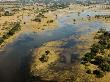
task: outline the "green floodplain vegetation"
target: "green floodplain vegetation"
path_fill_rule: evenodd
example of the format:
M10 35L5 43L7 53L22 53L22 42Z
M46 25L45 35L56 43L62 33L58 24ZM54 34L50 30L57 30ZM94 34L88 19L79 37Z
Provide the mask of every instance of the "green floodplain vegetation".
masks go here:
M11 29L0 38L0 44L1 44L7 39L11 36L15 34L15 32L19 31L21 27L20 28L20 23L19 22L16 22L12 25Z
M82 59L81 63L86 66L86 73L90 74L94 74L97 78L101 78L105 76L104 75L108 72L110 72L110 50L109 52L110 46L110 32L105 30L106 29L100 29L95 36L94 39L95 39L99 40L91 46L90 51L91 52L87 52ZM95 65L93 66L94 68L93 70L91 65Z
M35 82L39 81L44 82L96 82L100 82L99 79L103 79L110 71L110 31L108 31L105 29L99 29L99 30L94 36L94 42L93 43L88 50L81 54L81 57L76 65L72 64L69 64L70 66L64 64L61 62L65 62L64 58L61 57L61 52L66 51L66 52L70 50L69 55L72 54L71 51L71 49L66 49L58 48L65 44L64 42L59 41L55 41L47 43L44 44L44 45L37 49L37 51L38 52L34 52L31 68L30 66L30 73L29 82ZM49 7L43 8L35 8L37 9L31 8L35 11L34 12L35 15L31 21L32 22L39 23L37 24L42 23L42 20L46 20L46 23L44 26L47 24L50 25L48 24L54 23L55 20L53 19L48 19L47 21L46 18L45 13L47 13L50 11L55 12L53 11L57 11L57 9L64 9L70 7L67 5L62 4L60 5L56 5L56 4L54 5ZM0 45L2 45L5 41L18 32L22 30L22 27L28 24L27 22L21 21L23 19L20 19L20 21L12 22L5 28L6 32L3 33L0 37ZM8 11L4 11L4 9L2 7L0 10L1 10L0 17L9 17L13 16L18 12L20 11L18 7L18 9L16 8L12 11L15 13L11 13ZM89 16L88 15L88 20L92 20L99 19L108 20L110 19L110 15L97 15L93 18ZM23 8L22 7L22 11L26 11L29 9ZM73 19L74 24L78 21L75 19ZM4 26L8 23L6 22L4 23L6 23ZM48 46L52 46L51 48ZM109 77L108 75L107 79ZM36 51L36 49L34 50ZM19 19L19 16L18 17Z
M81 82L85 81L90 82L95 82L95 81L99 82L101 80L97 80L102 78L107 75L106 74L110 72L110 50L109 52L110 46L110 32L105 30L106 29L99 29L99 31L95 34L94 39L95 41L91 46L88 52L86 52L86 51L82 53L81 59L79 63L76 64L78 65L71 64L73 65L69 66L70 67L64 65L60 62L65 62L65 60L60 58L60 56L58 55L62 54L58 52L62 52L62 49L59 49L55 47L56 45L57 47L65 44L65 43L58 41L52 42L48 42L50 43L45 44L45 46L38 49L36 50L39 52L35 53L37 52L33 53L35 54L33 58L34 64L33 62L31 71L32 75L31 80L35 80L35 78L37 78L45 80L51 80L61 82L65 82L67 81L72 82L70 81ZM52 46L54 45L54 47L53 48L47 47L49 46L53 45ZM56 76L56 80L55 78ZM103 79L102 81L104 81Z
M39 28L40 29L43 30L45 29L41 27L47 27L48 25L52 25L50 26L55 27L56 25L56 23L54 19L50 16L46 17L44 14L49 12L50 11L54 11L58 9L63 9L68 7L68 5L67 4L63 5L65 4L58 4L60 5L54 4L54 5L46 7L35 7L37 8L30 6L30 9L28 6L24 7L24 6L22 7L13 5L9 5L5 6L6 5L0 6L0 15L1 19L0 19L1 21L0 26L1 24L0 31L1 31L0 36L0 47L5 41L5 40L9 39L9 38L15 34L17 34L15 33L23 30L20 28L25 27L25 23L26 25L27 23L23 21L23 16L25 16L25 12L27 17L27 13L29 17L30 16L30 11L34 13L31 13L31 14L35 13L34 14L33 19L31 19L32 24L34 23L36 25L32 25L31 24L30 22L30 26L31 25L37 32ZM36 27L34 28L35 27L33 26L38 26L38 28L37 30L36 29ZM6 22L2 23L2 20ZM8 8L11 10L6 9ZM27 12L28 10L29 12L29 13ZM36 23L33 22L35 21Z

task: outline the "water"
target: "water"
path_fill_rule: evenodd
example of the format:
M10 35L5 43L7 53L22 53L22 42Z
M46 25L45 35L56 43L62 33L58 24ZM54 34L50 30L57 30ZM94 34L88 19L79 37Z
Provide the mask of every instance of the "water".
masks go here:
M80 14L82 18L83 17L87 17L89 14L89 16L102 15L110 15L110 12L105 11L107 12L99 11L94 12L96 11L87 10L85 11Z
M42 44L50 41L61 40L70 36L75 36L85 34L87 34L91 32L97 31L99 28L106 27L104 24L99 21L85 22L83 24L83 22L76 25L71 23L69 25L66 21L72 18L76 18L76 19L82 16L82 15L78 17L77 14L78 13L71 13L66 16L58 18L59 23L59 27L57 29L53 30L50 31L50 30L43 32L38 33L30 32L26 33L28 32L23 33L12 43L6 46L5 50L1 52L0 53L0 82L26 82L28 77L28 72L30 69L28 68L29 62L30 60L31 62L32 51L36 48L41 46ZM71 47L71 44L76 44L76 42L74 41L69 41L69 43L62 47ZM82 31L79 31L80 28L87 28L85 27L89 27L90 30L86 29Z

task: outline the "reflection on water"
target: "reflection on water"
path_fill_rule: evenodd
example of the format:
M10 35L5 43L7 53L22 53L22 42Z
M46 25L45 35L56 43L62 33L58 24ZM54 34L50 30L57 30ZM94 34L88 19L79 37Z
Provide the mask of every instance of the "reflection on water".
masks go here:
M74 36L84 34L86 34L90 32L96 31L96 27L97 29L102 28L103 24L99 22L88 22L83 24L82 22L82 24L80 23L79 25L67 24L65 21L75 17L75 18L79 18L78 17L76 13L73 13L69 14L70 15L64 17L58 18L59 24L59 28L56 29L51 31L47 31L40 33L33 33L35 32L28 33L24 33L19 36L14 42L6 46L5 50L2 52L0 52L0 82L27 82L28 74L29 68L27 67L29 63L27 63L31 60L32 50L34 50L34 48L39 47L44 43L49 41L60 40L64 38L68 38L68 37L73 35ZM67 48L72 46L77 43L79 42L73 41L68 41L68 43L64 46L61 47L65 47ZM87 29L81 31L79 30L81 27L86 28L88 26L90 27L88 28L92 28L91 31Z

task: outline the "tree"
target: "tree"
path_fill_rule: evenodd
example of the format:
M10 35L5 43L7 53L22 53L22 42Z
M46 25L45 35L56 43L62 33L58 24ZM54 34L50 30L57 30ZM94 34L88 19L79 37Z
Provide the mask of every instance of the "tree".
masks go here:
M99 65L103 63L105 60L102 56L96 56L95 59L95 64Z
M9 11L5 11L4 15L7 16L11 16L11 13Z
M94 58L93 54L89 53L86 53L84 56L83 61L85 61L89 62Z
M104 46L99 43L96 43L92 45L91 49L91 53L97 53L103 51L105 48L105 46Z

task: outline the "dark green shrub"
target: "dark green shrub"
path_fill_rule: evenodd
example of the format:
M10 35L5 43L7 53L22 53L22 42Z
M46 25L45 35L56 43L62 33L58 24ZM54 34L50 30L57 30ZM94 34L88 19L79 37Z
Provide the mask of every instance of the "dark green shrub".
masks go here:
M9 11L5 11L4 15L6 16L10 16L10 15Z
M53 20L48 20L47 23L53 23L55 21Z
M110 47L110 43L108 43L107 48L108 50Z
M4 41L3 38L0 38L0 43L1 45Z
M4 16L9 16L14 15L8 11L5 11Z
M110 35L109 31L105 31L103 34L105 35L103 36L109 36Z
M105 48L106 47L102 45L99 43L95 43L97 44L93 44L91 47L91 53L97 53L103 51Z
M7 34L5 34L1 37L4 39L8 39L9 35Z
M95 64L98 65L103 64L101 63L105 62L105 59L101 56L96 56L95 59Z
M48 12L48 9L41 9L40 11L43 13Z
M95 74L97 78L101 78L104 77L104 72L100 70L95 70L94 69L93 74Z
M47 18L41 13L40 13L35 17L38 18Z
M90 69L86 71L87 74L91 74L92 73Z
M16 23L15 23L14 27L6 34L11 35L15 34L16 31L20 30L20 23L18 22Z
M41 22L41 18L38 17L33 20L33 21L37 22Z
M89 62L94 58L93 54L89 53L86 53L84 56L83 61L85 61Z
M103 62L103 63L99 65L99 68L104 71L110 71L110 66L107 62Z
M104 59L107 61L110 65L110 57L108 57Z
M2 36L3 40L7 39L14 34L15 34L16 31L20 30L20 23L18 22L16 23L15 24L12 28L13 29L8 30L10 31L8 32Z
M109 49L110 47L110 32L103 29L100 29L100 32L99 30L96 37L99 41L91 46L91 52L90 53L86 53L83 59L84 60L80 62L83 63L86 65L87 62L88 64L88 62L97 66L98 68L98 70L94 70L93 73L94 74L95 74L97 78L102 78L106 72L110 72L110 59L109 54L107 54L105 53L105 49ZM91 74L91 70L87 70L86 73ZM99 32L99 37L98 35Z
M45 54L43 54L39 59L42 63L47 62L49 57Z
M106 31L107 30L102 28L100 29L99 29L98 33L105 33Z
M104 38L105 39L101 39L98 43L102 45L99 47L103 46L101 47L106 49L108 44L108 39Z
M47 55L51 52L48 50L45 51L46 55Z

